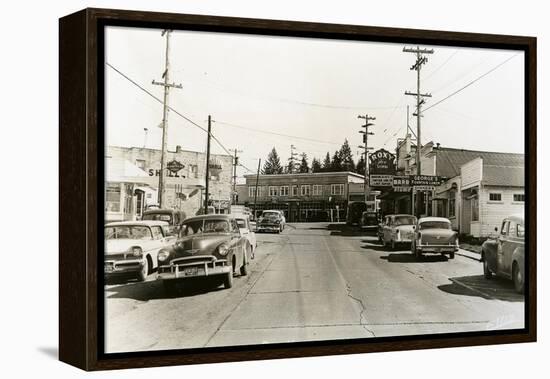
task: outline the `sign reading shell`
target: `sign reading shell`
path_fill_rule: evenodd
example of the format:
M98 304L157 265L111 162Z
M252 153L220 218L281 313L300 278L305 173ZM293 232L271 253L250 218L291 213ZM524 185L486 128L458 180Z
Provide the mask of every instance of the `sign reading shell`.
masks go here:
M166 166L167 170L173 173L176 173L183 169L185 166L181 163L175 159L169 162L168 162Z

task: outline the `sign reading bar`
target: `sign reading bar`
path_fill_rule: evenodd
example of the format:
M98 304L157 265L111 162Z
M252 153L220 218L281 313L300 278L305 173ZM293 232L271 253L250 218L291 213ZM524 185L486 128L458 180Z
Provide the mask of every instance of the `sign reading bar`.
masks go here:
M381 175L371 174L369 177L371 187L392 187L393 180L393 176L391 175Z

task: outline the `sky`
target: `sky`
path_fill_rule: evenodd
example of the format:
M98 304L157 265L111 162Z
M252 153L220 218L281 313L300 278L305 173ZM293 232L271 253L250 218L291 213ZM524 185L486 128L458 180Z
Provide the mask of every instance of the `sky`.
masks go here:
M290 155L290 144L296 145L298 153L306 153L310 163L313 157L323 159L327 151L332 155L347 138L357 161L362 141L359 114L376 117L368 145L394 151L397 139L405 137L407 121L407 104L413 114L416 97L403 95L405 91L416 92L416 71L410 70L416 55L403 52L404 44L399 44L181 31L174 31L170 38L170 81L184 86L170 91L169 106L206 129L208 115L212 116L212 133L228 149L238 148L243 166L238 168L238 176L255 172L260 157L263 161L274 146L285 163ZM422 144L432 141L444 147L519 153L524 153L524 66L523 51L449 47L421 45L435 50L421 70L421 92L432 94L426 100L422 121ZM162 105L107 65L105 71L106 145L161 148ZM105 42L105 61L162 100L163 88L152 84L152 80L161 81L165 57L165 40L160 30L119 27L107 27ZM206 132L170 111L168 126L168 149L174 151L177 144L188 150L206 152ZM224 153L223 149L213 141L212 153ZM409 124L416 132L416 118L411 117ZM467 88L452 94L475 80Z

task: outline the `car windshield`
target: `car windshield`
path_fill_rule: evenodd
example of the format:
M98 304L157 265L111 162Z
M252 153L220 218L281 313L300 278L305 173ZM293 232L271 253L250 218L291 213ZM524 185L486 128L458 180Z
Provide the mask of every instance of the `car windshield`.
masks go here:
M152 235L149 227L145 226L127 225L122 226L109 226L105 227L105 239L109 240L118 239L127 239L148 240L152 240Z
M247 227L246 225L246 221L243 219L236 219L236 221L238 225L239 228L242 229Z
M395 218L395 224L396 226L403 225L413 225L415 222L415 218L411 216L398 216L396 217Z
M187 236L195 234L210 233L228 233L231 229L228 221L223 219L199 219L186 222L182 225L181 234L183 236Z
M266 217L277 218L280 214L277 212L264 212L262 215L262 217Z
M152 213L150 214L145 214L142 219L145 220L165 221L169 223L171 223L172 219L172 215L171 214L161 213Z
M430 229L451 229L451 225L449 222L441 221L425 221L421 223L420 224L420 228L421 230Z

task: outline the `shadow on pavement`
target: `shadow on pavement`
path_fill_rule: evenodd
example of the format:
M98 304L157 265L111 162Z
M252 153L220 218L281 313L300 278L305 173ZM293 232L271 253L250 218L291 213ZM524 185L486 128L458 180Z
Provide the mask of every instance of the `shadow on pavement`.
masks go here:
M512 281L501 278L493 277L491 280L485 279L483 275L478 275L476 276L469 276L450 278L448 279L453 283L438 286L438 289L451 294L469 296L479 297L487 299L494 299L512 302L524 302L524 295L516 292Z
M362 243L361 248L364 249L372 250L377 251L383 251L387 252L388 250L388 248L387 248L382 245L378 243L373 243L370 241L363 240Z
M361 229L358 225L348 225L341 223L336 224L329 224L325 227L311 227L307 229L312 230L326 230L330 231L331 236L364 236L375 235L376 231L370 230Z
M206 279L187 280L179 284L175 290L169 292L165 291L163 284L160 280L155 280L142 282L132 283L115 287L109 288L105 290L107 299L113 299L120 298L131 299L139 301L144 301L184 297L189 297L215 291L223 290L220 280Z
M423 255L419 260L411 253L392 253L386 256L381 256L380 259L386 260L393 263L425 263L444 262L450 260L446 256L440 255Z

